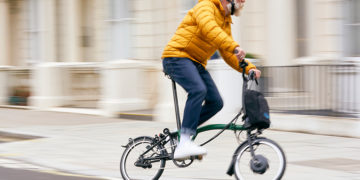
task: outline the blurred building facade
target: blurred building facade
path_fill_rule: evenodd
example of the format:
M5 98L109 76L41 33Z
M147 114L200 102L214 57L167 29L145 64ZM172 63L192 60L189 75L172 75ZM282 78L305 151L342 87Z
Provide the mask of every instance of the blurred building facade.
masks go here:
M164 99L162 93L167 92L171 96L170 85L162 82L164 78L162 74L161 59L162 51L176 29L182 18L189 9L196 4L198 0L23 0L0 0L0 104L26 104L36 108L71 107L96 108L102 110L108 114L113 114L117 112L156 108L160 101L172 102L170 97ZM328 110L338 112L360 113L360 96L356 94L360 89L360 12L360 1L353 0L248 0L240 18L233 17L233 38L249 53L257 55L263 72L262 90L266 93L272 108L280 110Z

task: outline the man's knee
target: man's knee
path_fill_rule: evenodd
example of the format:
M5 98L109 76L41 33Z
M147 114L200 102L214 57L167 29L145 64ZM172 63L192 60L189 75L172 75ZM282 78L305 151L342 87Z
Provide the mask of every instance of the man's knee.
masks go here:
M219 112L223 107L224 105L222 98L220 96L216 101L216 107Z
M219 111L223 108L224 104L222 98L219 96L210 100L207 100L206 103L207 104L211 106L213 107L211 108L215 109L213 110L217 112Z
M207 90L205 86L197 86L199 87L195 88L190 92L189 93L193 95L198 97L205 98L206 94L207 94Z

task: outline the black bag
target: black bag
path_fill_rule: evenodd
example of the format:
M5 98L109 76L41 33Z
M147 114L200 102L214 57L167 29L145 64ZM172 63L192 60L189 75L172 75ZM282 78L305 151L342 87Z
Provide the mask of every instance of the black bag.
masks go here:
M245 107L247 119L246 125L252 127L254 127L260 129L265 129L269 127L270 125L269 107L267 102L262 93L252 90L245 90Z

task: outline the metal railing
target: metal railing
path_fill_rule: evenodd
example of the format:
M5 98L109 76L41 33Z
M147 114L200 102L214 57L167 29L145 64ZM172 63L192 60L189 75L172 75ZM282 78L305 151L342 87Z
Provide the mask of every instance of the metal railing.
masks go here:
M357 94L360 92L360 67L352 64L339 64L335 65L306 65L284 66L265 66L258 68L262 70L262 76L260 84L260 90L264 93L268 100L272 110L291 111L303 111L312 112L329 115L338 115L342 113L360 113L360 95Z

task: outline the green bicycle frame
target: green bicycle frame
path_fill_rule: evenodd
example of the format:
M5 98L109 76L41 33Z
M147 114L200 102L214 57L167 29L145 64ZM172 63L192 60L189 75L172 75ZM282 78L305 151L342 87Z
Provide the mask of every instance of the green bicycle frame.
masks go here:
M231 124L212 124L201 127L197 129L196 133L192 138L192 140L195 140L198 135L199 134L203 132L214 130L221 130L218 134L213 137L215 137L221 134L224 130L228 130L239 131L248 130L248 128L246 128L242 125L237 125L233 123L229 123ZM176 133L179 139L180 139L180 131L178 131L174 133ZM211 141L214 138L212 138L207 142L205 144Z
M243 125L230 124L229 128L228 126L227 128L225 127L229 125L227 124L210 124L212 125L208 125L198 128L196 132L196 135L202 132L213 130L218 130L222 129L231 130L245 130L247 129L242 126Z
M212 124L201 127L197 129L196 133L197 134L192 137L192 140L196 140L195 139L199 133L212 130L223 130L216 135L212 138L206 142L203 144L205 144L211 141L216 137L221 134L224 130L229 130L238 131L247 130L247 128L245 128L241 125L239 125L233 124L231 121L231 124Z

